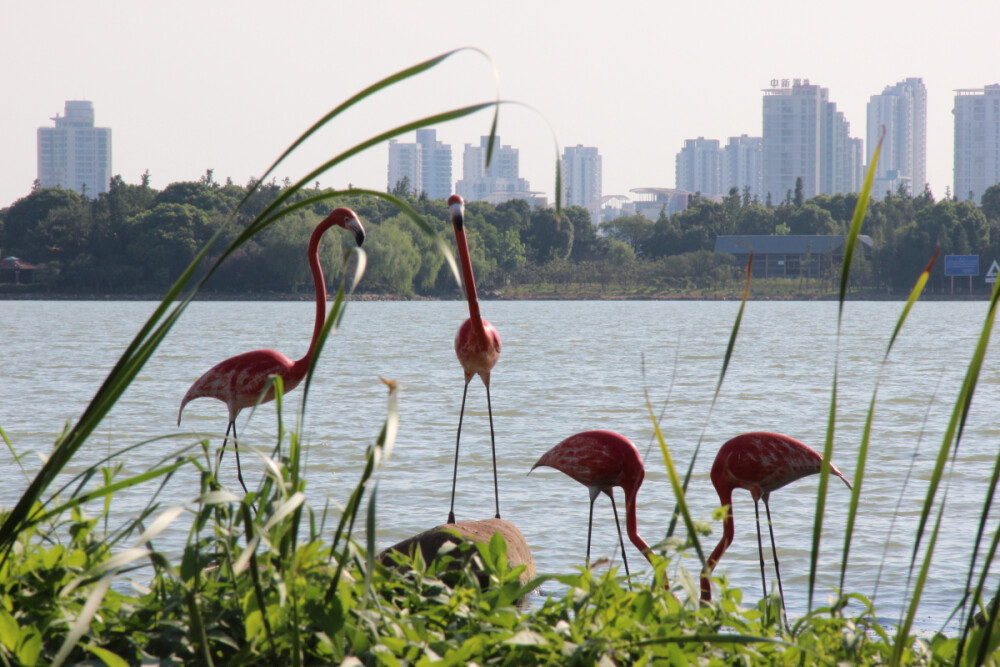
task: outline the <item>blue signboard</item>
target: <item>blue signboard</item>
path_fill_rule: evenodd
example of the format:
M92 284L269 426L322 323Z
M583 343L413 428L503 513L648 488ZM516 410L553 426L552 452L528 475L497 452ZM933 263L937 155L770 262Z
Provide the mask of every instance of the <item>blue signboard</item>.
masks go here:
M979 276L979 255L945 255L945 276Z

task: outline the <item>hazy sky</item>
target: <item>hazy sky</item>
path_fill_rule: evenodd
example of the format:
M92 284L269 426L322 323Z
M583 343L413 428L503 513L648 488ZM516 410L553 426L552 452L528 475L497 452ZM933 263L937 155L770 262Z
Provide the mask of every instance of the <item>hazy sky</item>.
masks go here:
M375 80L447 50L474 45L489 54L499 73L499 95L537 110L511 106L501 110L500 139L520 149L521 173L537 191L554 192L555 144L597 146L604 158L604 194L627 194L632 187L673 187L675 156L687 138L761 134L762 92L772 78L804 78L825 87L851 124L851 136L866 137L865 109L869 96L906 77L922 77L928 89L928 179L937 198L952 184L953 90L1000 82L999 0L825 2L720 0L686 2L578 1L344 2L177 0L165 2L51 0L6 3L0 33L0 208L27 194L36 175L36 129L63 110L65 99L92 100L98 126L113 129L113 172L134 184L148 168L154 188L199 177L210 167L219 181L229 177L241 184L264 171L286 146L325 112ZM295 179L337 151L382 131L427 114L496 97L497 88L489 61L472 52L457 55L433 72L363 104L301 150L276 175ZM386 188L387 148L380 145L320 178L322 186ZM490 115L484 114L438 127L438 138L453 145L455 178L461 177L461 148L489 131Z

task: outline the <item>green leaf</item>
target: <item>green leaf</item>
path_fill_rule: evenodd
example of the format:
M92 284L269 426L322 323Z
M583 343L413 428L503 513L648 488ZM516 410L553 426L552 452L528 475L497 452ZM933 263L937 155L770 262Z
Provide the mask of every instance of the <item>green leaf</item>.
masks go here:
M0 609L0 642L10 650L14 651L16 647L20 631L18 624L12 616L5 609Z
M98 657L109 667L129 667L129 663L118 655L108 650L101 647L86 645L85 648Z
M15 653L19 664L29 667L36 664L42 648L42 638L40 633L35 627L31 626L21 630Z

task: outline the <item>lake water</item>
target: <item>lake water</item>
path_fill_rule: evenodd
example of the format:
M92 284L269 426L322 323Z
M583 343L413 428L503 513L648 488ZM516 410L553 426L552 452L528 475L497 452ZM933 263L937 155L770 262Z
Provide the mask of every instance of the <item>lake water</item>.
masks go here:
M886 366L881 362L902 302L848 302L838 341L835 302L750 302L718 402L709 411L738 302L483 302L483 315L499 329L505 346L491 385L498 452L501 512L525 533L540 572L567 572L583 564L589 496L583 487L552 468L526 473L542 453L576 431L598 428L615 430L634 440L645 456L647 477L638 497L639 531L652 544L663 538L674 504L659 450L650 447L652 430L644 405L644 388L663 415L661 425L681 474L704 433L687 500L696 520L710 521L718 500L708 475L716 449L728 438L751 429L783 432L822 450L839 344L839 391L834 463L852 480L865 416L877 377L883 376L846 588L871 596L884 561L875 604L883 619L893 620L904 597L913 537L931 469L986 312L986 302L917 303ZM360 474L365 447L377 437L386 412L386 392L379 375L399 383L400 432L393 455L380 473L377 542L381 548L442 522L447 518L452 460L463 378L451 342L467 311L464 302L356 302L349 304L342 326L318 366L304 424L309 504L321 509L327 501L344 503ZM176 427L178 403L192 381L217 362L242 351L273 347L295 358L305 353L312 330L312 302L195 302L67 472L78 472L108 453L155 436L177 434L125 454L126 473L147 469L206 432L219 444L227 422L224 405L204 398L186 406L182 427ZM155 304L146 302L0 301L0 424L18 451L48 452L62 426L78 416ZM950 474L945 521L917 624L924 629L940 628L960 597L980 511L1000 441L1000 366L993 341L957 458ZM772 510L790 615L804 612L818 475L811 476L773 493ZM492 517L493 502L485 392L478 378L469 387L456 506L459 521ZM736 540L719 566L751 603L761 594L752 503L746 492L735 493ZM831 478L816 600L822 603L838 579L850 491ZM239 419L241 440L269 451L276 435L275 408L269 404ZM597 500L592 557L620 562L609 502ZM0 505L11 506L27 484L5 449L0 454L9 481L0 488ZM176 476L165 500L189 502L198 489L193 473ZM148 492L116 496L114 510L127 515L143 505ZM244 454L244 476L251 487L261 479L262 462ZM286 423L293 425L302 389L287 396ZM221 475L237 490L234 460L227 454ZM648 577L643 559L628 544L630 565ZM720 537L721 525L702 541L707 555ZM681 559L683 567L698 572L694 555ZM178 549L186 535L180 528L170 539ZM32 471L39 467L38 456L23 459Z

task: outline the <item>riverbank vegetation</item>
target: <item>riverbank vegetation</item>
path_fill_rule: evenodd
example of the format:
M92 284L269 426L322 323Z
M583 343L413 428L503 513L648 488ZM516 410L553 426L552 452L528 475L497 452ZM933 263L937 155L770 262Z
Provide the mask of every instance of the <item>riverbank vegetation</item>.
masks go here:
M0 284L5 293L96 295L163 294L210 239L220 233L220 248L234 238L236 227L228 224L238 205L240 220L249 220L280 196L288 195L287 203L315 200L243 244L215 273L205 290L221 296L263 297L311 292L311 276L301 259L311 231L333 206L346 205L357 211L369 233L367 249L370 263L360 294L450 298L458 292L440 254L411 220L388 202L348 193L329 199L332 190L275 181L242 185L218 182L210 169L198 181L174 183L159 191L150 187L145 174L136 186L115 175L108 192L92 201L68 189L39 188L0 212L0 257L14 256L38 266L31 285ZM668 216L664 210L655 221L639 216L621 217L594 227L585 208L567 207L557 219L554 209L532 209L521 199L504 203L468 202L468 226L475 270L485 294L510 298L633 298L678 297L739 298L743 260L713 250L717 235L845 235L858 198L856 194L803 198L792 195L777 205L762 204L734 191L720 203L698 197L687 210ZM851 292L877 297L906 294L917 266L938 246L944 254L977 254L983 258L982 273L1000 254L1000 187L988 188L981 205L946 198L936 202L928 189L914 197L902 191L869 203L862 233L872 238L873 250L851 268ZM758 278L752 296L819 298L835 296L839 266L813 278ZM445 203L409 192L404 180L393 191L450 242L450 224ZM930 276L927 293L946 293L952 287L940 264ZM335 263L343 250L335 240L323 245L324 263ZM984 297L989 287L978 277L974 289Z
M18 503L0 514L0 660L5 664L144 664L251 665L678 664L970 665L999 663L998 607L985 605L1000 535L986 531L1000 468L997 460L977 535L970 539L969 562L956 577L968 592L956 610L962 632L915 637L913 626L929 568L957 565L934 563L934 549L944 513L945 464L963 465L957 451L991 334L1000 292L994 292L985 310L982 331L929 478L909 564L909 593L902 616L887 627L864 597L844 590L817 604L815 585L829 468L820 472L806 614L786 624L774 596L760 600L715 580L721 591L714 602L700 602L698 577L704 565L700 529L691 523L684 504L686 481L676 472L695 462L675 462L650 404L635 406L653 425L660 454L645 465L666 467L682 522L654 545L654 580L626 582L617 573L545 573L526 583L507 564L502 540L461 548L429 563L407 560L392 570L375 557L375 536L379 513L377 475L407 425L399 418L396 384L386 379L385 421L363 456L364 471L336 507L310 496L302 427L310 398L311 371L301 387L301 404L291 426L283 421L279 382L278 423L262 483L243 498L220 486L215 477L216 454L209 440L185 435L135 443L100 443L107 456L91 465L70 465L194 297L257 238L299 218L310 208L362 193L324 192L297 197L318 172L311 172L233 228L221 227L188 265L112 369L79 419L67 426L37 469L0 428L0 435L28 483ZM372 191L360 204L397 207L455 280L454 263L435 226L404 199ZM871 172L846 229L845 268L835 287L842 307L871 182ZM840 570L846 572L867 459L867 428L858 452ZM936 266L933 248L916 268L896 329L898 333ZM346 298L356 281L342 277L315 355L349 312ZM154 446L167 453L150 470L134 471L123 464L132 448ZM835 366L823 459L832 461L838 398ZM189 482L191 502L172 506L160 500L165 486ZM566 591L525 607L519 601L542 584L557 582ZM739 333L744 300L721 358L720 388ZM487 573L487 586L466 569L447 567L465 557L461 550L474 549L471 560ZM128 491L141 491L144 502L140 512L123 512L116 500ZM179 528L188 535L179 551L164 548L162 532ZM365 252L353 249L345 261L360 272ZM484 103L446 112L454 117L492 106ZM867 416L869 427L878 403L875 386ZM750 267L741 267L745 300ZM252 205L252 189L237 206ZM423 65L438 66L451 53Z

